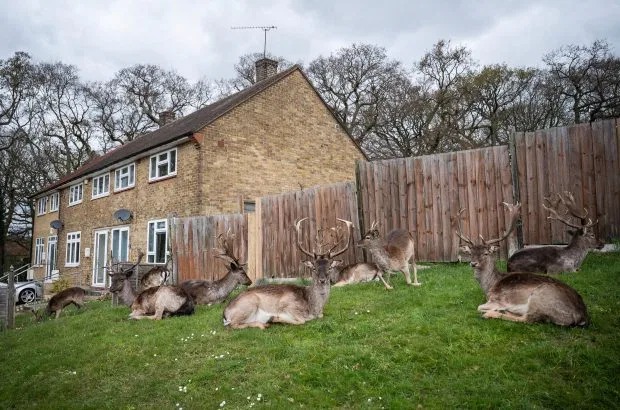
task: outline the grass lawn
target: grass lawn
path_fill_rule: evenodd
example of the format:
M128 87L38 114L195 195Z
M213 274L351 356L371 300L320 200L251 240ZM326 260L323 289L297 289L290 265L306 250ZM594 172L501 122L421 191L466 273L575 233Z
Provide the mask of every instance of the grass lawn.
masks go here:
M221 408L401 408L565 408L604 409L620 407L620 253L589 255L580 273L559 276L582 294L593 322L589 328L563 328L548 324L525 324L481 319L475 308L485 300L468 264L437 264L419 272L421 288L406 287L403 276L392 277L393 291L386 291L379 282L333 289L323 317L302 326L275 325L264 331L256 329L225 330L221 322L223 306L199 307L193 316L154 321L128 321L128 307L111 307L109 302L90 302L82 312L70 307L57 319L34 324L30 315L18 315L17 329L0 333L0 408L216 409Z

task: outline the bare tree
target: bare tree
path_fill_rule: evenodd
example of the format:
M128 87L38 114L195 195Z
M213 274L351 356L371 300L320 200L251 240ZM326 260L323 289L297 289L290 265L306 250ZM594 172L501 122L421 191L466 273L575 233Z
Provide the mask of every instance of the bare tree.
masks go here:
M570 110L572 114L574 123L594 120L606 111L617 112L620 104L620 96L618 92L620 77L617 70L619 65L618 59L611 56L608 43L602 40L596 40L589 46L568 45L555 50L544 56L543 61L548 65L551 75L558 80L561 85L561 93L570 100Z
M350 47L341 49L334 55L327 57L320 57L310 63L307 70L308 75L321 95L360 146L364 147L368 135L374 132L377 125L381 105L386 102L392 82L401 80L404 74L400 62L388 59L385 49L374 45L362 44L354 44Z
M16 123L17 118L21 115L21 111L26 100L32 97L35 87L36 79L34 75L34 68L31 62L31 58L26 52L16 52L14 56L6 60L0 60L0 150L9 148L15 140L15 136L19 133L19 127Z

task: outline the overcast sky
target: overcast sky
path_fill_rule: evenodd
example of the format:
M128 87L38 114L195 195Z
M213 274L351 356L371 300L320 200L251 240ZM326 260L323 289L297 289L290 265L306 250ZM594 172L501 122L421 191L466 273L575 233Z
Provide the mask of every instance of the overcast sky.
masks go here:
M615 55L620 55L620 0L577 0L555 1L533 0L432 1L414 0L303 0L181 0L177 1L139 0L0 0L0 59L9 58L16 51L26 51L38 62L61 62L77 66L84 80L109 80L120 69L137 64L153 64L176 71L192 81L205 77L211 80L234 77L233 67L241 55L263 51L263 30L231 30L232 26L278 26L267 33L267 51L293 62L307 63L320 56L327 56L354 43L366 43L386 47L389 56L410 67L441 38L469 48L474 59L483 64L506 63L511 66L542 66L542 55L566 44L590 45L595 39L606 39Z

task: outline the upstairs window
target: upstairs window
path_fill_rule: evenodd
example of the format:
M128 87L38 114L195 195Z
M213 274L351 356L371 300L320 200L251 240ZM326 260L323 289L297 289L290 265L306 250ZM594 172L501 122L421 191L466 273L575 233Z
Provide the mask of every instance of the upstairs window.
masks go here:
M80 252L81 232L71 232L67 234L66 253L66 266L69 267L75 266L79 266L80 260Z
M37 208L37 215L42 215L46 213L47 203L48 198L47 197L43 197L38 199Z
M73 205L81 203L83 198L83 185L81 182L80 184L74 185L70 187L69 205Z
M50 212L53 212L58 211L59 207L59 193L57 192L50 196Z
M177 151L176 148L162 153L160 153L150 157L150 162L149 181L161 179L170 176L176 175L176 155Z
M97 177L94 177L92 181L92 199L100 198L109 194L110 181L109 174L105 174Z
M135 164L131 164L115 170L115 186L114 190L118 191L130 188L135 186Z

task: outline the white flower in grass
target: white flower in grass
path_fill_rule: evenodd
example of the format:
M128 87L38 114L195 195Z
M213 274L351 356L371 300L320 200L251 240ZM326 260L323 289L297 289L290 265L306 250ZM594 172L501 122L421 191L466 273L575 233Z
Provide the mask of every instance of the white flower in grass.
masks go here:
M224 401L221 402L219 406L220 407L224 407L226 403L225 399Z

